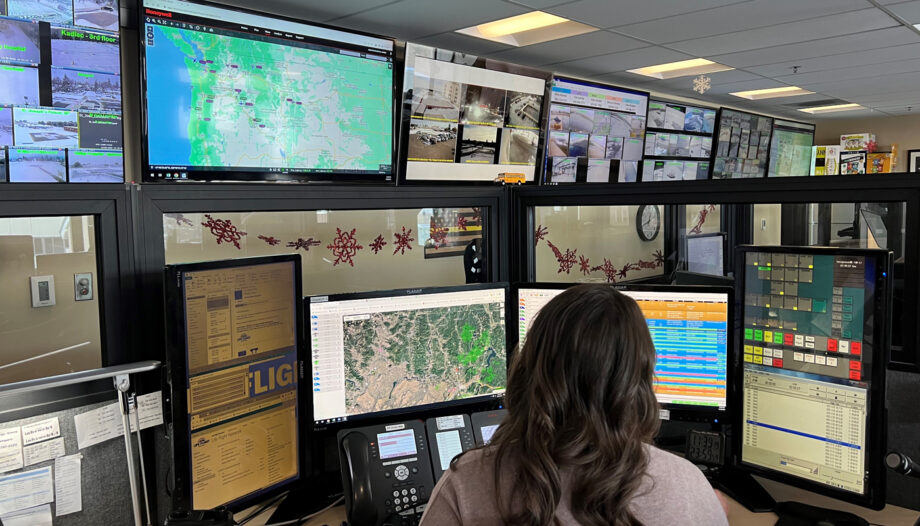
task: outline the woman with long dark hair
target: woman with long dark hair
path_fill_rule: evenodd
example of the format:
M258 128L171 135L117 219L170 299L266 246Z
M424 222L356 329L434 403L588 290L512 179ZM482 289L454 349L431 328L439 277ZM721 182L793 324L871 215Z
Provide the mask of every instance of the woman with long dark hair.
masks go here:
M580 524L613 526L656 525L728 525L719 499L699 470L689 462L650 445L659 427L659 407L652 387L656 353L643 315L636 302L608 286L578 285L565 291L543 307L529 330L524 347L512 361L506 395L508 415L487 446L457 457L435 488L422 521L423 526L508 524L536 526Z

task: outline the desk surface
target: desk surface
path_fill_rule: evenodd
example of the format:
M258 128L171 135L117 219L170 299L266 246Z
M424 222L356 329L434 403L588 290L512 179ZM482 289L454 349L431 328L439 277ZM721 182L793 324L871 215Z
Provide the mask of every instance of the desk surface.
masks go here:
M916 511L889 505L885 509L878 511L871 510L776 482L758 478L764 487L777 501L786 501L793 500L817 506L851 512L866 519L872 524L888 526L913 526L920 516L920 511ZM775 513L753 513L729 497L729 524L733 526L773 526L777 520ZM340 526L345 519L344 506L337 506L306 522L304 526ZM274 507L247 523L255 526L264 526L274 509ZM245 517L245 511L239 515Z

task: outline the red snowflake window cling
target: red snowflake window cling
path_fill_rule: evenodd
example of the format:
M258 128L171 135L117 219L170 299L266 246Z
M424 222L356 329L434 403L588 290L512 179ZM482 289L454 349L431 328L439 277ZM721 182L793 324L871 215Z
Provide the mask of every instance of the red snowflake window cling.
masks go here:
M448 228L437 226L433 218L430 220L430 238L434 249L438 249L446 243L448 234Z
M374 254L377 254L381 250L382 250L384 246L388 244L382 235L378 235L370 245L370 247Z
M353 267L354 263L353 259L359 250L365 248L358 243L355 235L356 229L351 229L351 231L343 231L337 227L337 234L332 243L327 246L336 258L332 265L336 266L340 263L347 263Z
M616 283L616 278L618 271L616 267L612 263L608 258L604 258L604 264L600 266L595 267L591 270L596 271L601 270L605 276L608 283Z
M584 275L588 275L593 270L590 266L590 259L583 256L579 256L579 264L580 268L579 269Z
M276 238L272 236L258 235L257 238L263 241L267 244L271 246L275 246L281 243L281 240Z
M405 249L412 250L412 242L416 240L412 236L411 238L412 228L407 231L405 227L402 227L402 233L397 232L393 234L395 238L394 244L395 248L393 252L394 256L398 251L401 255L405 253Z
M240 241L242 237L247 235L247 232L242 231L232 224L232 220L215 219L209 214L205 214L207 221L202 223L203 226L207 227L216 239L218 245L225 243L233 244L237 249L241 249Z
M548 232L548 228L539 225L535 232L534 237L534 242L535 246L538 245L540 241L545 239Z
M285 245L290 248L294 248L295 250L302 249L305 251L309 251L311 246L317 246L321 245L321 241L311 237L307 239L300 238L296 241L289 242Z

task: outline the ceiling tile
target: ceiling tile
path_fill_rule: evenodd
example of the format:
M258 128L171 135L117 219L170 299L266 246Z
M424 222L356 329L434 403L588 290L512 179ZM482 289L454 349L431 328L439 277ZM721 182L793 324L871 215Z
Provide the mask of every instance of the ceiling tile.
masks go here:
M658 64L691 59L692 56L656 46L652 46L623 52L607 54L594 57L558 63L552 66L564 66L581 70L593 74L604 74ZM644 77L630 74L637 82Z
M843 53L835 55L803 60L797 60L761 66L756 66L744 68L750 71L766 76L783 77L791 75L793 80L796 76L792 74L792 66L799 66L798 75L832 70L840 68L850 68L864 65L886 63L912 59L920 56L920 43L907 45L882 48L850 53Z
M596 54L617 52L646 47L645 43L631 38L605 31L600 30L593 32L575 36L568 38L512 49L493 54L492 58L535 65L543 65L573 60Z
M910 29L905 27L894 27L885 29L845 35L793 44L770 47L742 52L719 55L710 58L720 63L739 68L750 68L750 66L775 64L806 59L915 43L920 43L920 37Z
M890 93L906 92L912 90L916 93L916 87L920 81L920 72L908 73L888 76L883 79L873 78L855 79L845 82L832 82L811 85L810 89L845 99L852 97L858 97L862 95L876 95Z
M622 26L682 14L743 2L748 0L700 0L676 2L672 0L646 0L639 2L628 0L580 0L545 10L554 14L599 27L607 27Z
M532 11L524 6L492 0L465 0L461 2L437 2L429 0L403 0L348 16L332 20L332 23L376 33L388 34L402 39L409 40L463 28Z
M476 55L486 55L515 48L508 45L483 39L473 37L451 31L449 32L423 38L413 41L420 44Z
M911 2L906 2L888 6L888 9L908 22L912 24L920 23L920 1L909 1Z
M885 79L888 75L920 71L920 59L903 61L887 62L847 67L832 70L809 73L800 73L786 76L774 77L778 80L809 89L809 85L833 81L850 82L857 79L872 77Z
M646 85L651 88L664 91L672 91L679 94L682 93L688 96L693 96L693 77L681 77L677 78L662 80L654 80ZM749 81L768 81L762 77L745 71L732 70L723 72L707 74L711 80L712 86ZM629 75L627 72L621 75Z
M643 23L617 27L618 32L657 43L677 42L779 24L784 24L846 11L871 7L866 0L755 0L750 2L738 3L716 9L669 17Z
M561 4L570 3L575 0L507 0L513 3L523 5L535 9L543 10L549 7L556 6Z
M871 31L899 25L896 21L880 10L874 8L826 16L816 19L787 23L779 27L767 27L672 43L669 47L697 56L704 57L813 40L839 35L842 27L853 32Z
M304 2L297 0L264 0L255 7L250 0L220 0L220 4L250 9L256 9L262 12L294 18L306 21L322 22L392 3L399 0L343 0L332 3Z

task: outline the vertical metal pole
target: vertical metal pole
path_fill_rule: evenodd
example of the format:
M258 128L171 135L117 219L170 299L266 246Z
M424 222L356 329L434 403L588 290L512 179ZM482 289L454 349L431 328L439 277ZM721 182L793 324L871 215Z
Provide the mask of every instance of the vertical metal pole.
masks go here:
M128 375L117 375L114 379L115 386L118 392L118 399L122 414L123 433L125 441L125 446L129 479L134 515L134 522L135 526L142 526L142 520L141 513L133 453L131 441L131 435L129 419L129 408L126 402L125 393L130 387L130 380Z
M141 428L139 416L139 406L136 394L132 394L129 398L130 407L134 410L134 422L136 429L138 448L138 454L140 467L140 471L146 515L146 522L148 526L152 526L152 516L150 512L148 492L146 481L145 465L141 434Z

